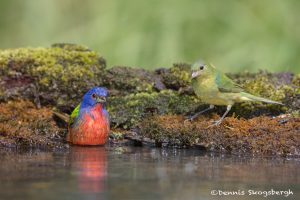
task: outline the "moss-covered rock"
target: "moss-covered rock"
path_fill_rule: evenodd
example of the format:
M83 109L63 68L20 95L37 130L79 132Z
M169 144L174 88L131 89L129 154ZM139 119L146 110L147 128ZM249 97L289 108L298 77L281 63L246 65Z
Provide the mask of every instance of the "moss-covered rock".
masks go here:
M277 115L281 113L293 113L297 115L300 109L300 98L299 94L300 90L299 85L297 85L297 76L290 73L282 73L274 74L262 71L258 73L245 73L233 74L229 75L234 80L238 83L248 92L252 94L277 101L281 102L286 105L281 106L256 102L257 103L251 103L249 102L243 103L239 106L235 106L233 110L245 117L250 116L257 116L262 114L273 115Z
M123 131L136 130L140 128L142 135L136 135L135 138L144 138L144 142L149 143L153 141L163 144L170 144L180 146L192 146L196 144L203 143L206 149L226 149L236 153L240 148L242 152L269 152L273 147L277 153L271 152L271 154L296 154L293 150L297 136L299 129L295 124L300 122L293 118L289 118L287 122L280 124L275 117L284 114L299 117L300 109L300 76L289 73L274 74L266 72L229 74L231 78L243 87L248 93L282 102L284 106L261 103L246 103L236 104L221 127L212 129L205 129L205 127L212 118L217 118L211 113L223 114L225 107L219 106L213 111L207 113L195 122L187 125L182 123L184 117L207 107L195 95L190 85L190 64L174 64L170 69L164 68L153 71L119 66L106 69L105 59L85 46L69 44L55 44L48 48L27 48L0 50L0 101L5 102L0 105L0 134L0 141L1 145L8 144L34 146L38 144L56 146L56 139L50 137L49 133L53 132L56 137L60 137L58 141L62 142L62 134L50 118L50 109L44 107L54 107L63 112L69 113L81 100L84 93L94 86L103 86L109 89L110 95L107 107L111 118L111 123L113 130L119 130L111 137L115 140L121 140ZM275 137L271 146L265 143L256 147L259 141L268 139L261 133L267 133L268 137ZM258 135L261 140L254 140L255 138L246 134L247 131ZM282 132L271 135L271 125ZM28 110L34 113L33 116L22 115L16 116L20 111L29 115ZM278 142L278 138L283 138L284 144L291 144L291 148ZM46 117L38 118L38 112L44 113ZM27 101L10 101L15 99L24 99ZM247 137L250 137L251 145L247 144ZM289 131L285 137L283 131ZM233 134L238 129L239 135ZM260 124L259 120L263 121L265 125ZM20 126L16 121L21 121ZM62 131L66 131L65 125Z
M53 47L49 48L25 48L4 50L0 51L0 76L1 80L0 85L0 91L5 94L0 97L2 101L10 99L22 97L27 99L34 100L38 106L50 104L58 106L69 107L74 107L78 102L81 97L87 90L96 85L102 85L102 76L105 66L105 60L95 52L86 50L84 52L82 46L71 45L59 47L57 44Z
M52 112L50 108L45 108L37 109L34 104L28 101L9 101L6 103L0 103L0 146L11 147L24 147L22 148L34 147L46 149L57 149L66 148L67 146L64 142L65 133L66 133L64 129L60 129L52 118Z
M111 95L116 96L125 95L133 93L144 92L148 92L159 91L165 89L165 85L162 82L161 78L158 76L156 76L154 72L145 70L143 69L126 67L116 66L105 71L105 74L103 74L103 85L110 89Z
M171 68L167 69L165 68L157 69L156 72L159 76L161 76L163 82L166 86L168 89L177 90L188 88L190 85L191 81L190 77L191 73L191 66L190 64L180 63L175 63Z
M62 111L69 112L79 103L84 93L92 87L97 86L104 86L108 88L113 99L122 99L131 94L148 93L150 96L164 90L168 89L180 94L190 96L186 98L194 98L193 92L190 86L190 64L175 64L169 69L161 69L154 71L149 71L141 69L126 67L115 67L105 70L105 60L95 52L90 50L86 47L80 45L66 44L56 44L49 48L27 48L4 50L0 51L0 100L5 101L16 98L22 98L34 101L36 105L53 105L57 107ZM283 102L287 106L283 107L273 105L245 103L234 106L233 111L238 115L246 117L250 117L263 114L272 115L277 115L285 112L298 114L300 109L299 96L299 75L294 75L289 73L273 74L265 72L254 73L243 73L231 75L232 78L244 87L247 92L260 96ZM112 102L112 110L117 110L119 105ZM161 103L159 98L157 104Z
M155 116L145 119L140 125L140 132L143 138L147 138L154 141L157 146L198 147L209 151L226 152L234 153L236 154L286 156L300 156L300 119L287 116L283 116L276 118L265 117L263 116L253 118L249 120L230 117L226 118L221 126L210 126L212 122L212 119L203 116L193 122L185 121L183 116L177 115L167 115L165 116ZM218 119L219 116L214 115L213 119Z
M178 92L170 90L164 90L160 92L145 93L146 92L127 95L125 96L112 97L109 101L108 111L111 117L111 123L116 127L121 127L126 129L135 127L135 125L147 116L155 114L177 114L190 112L191 110L195 111L199 104L199 100L193 96L184 95L180 95Z

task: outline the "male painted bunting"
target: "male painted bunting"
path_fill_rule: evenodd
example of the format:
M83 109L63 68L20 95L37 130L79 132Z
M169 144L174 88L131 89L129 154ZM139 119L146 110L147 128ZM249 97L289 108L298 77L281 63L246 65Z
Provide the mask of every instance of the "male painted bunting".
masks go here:
M209 108L203 110L189 118L192 121L201 114L209 110L213 109L215 105L226 105L227 109L221 118L214 123L214 125L219 125L231 109L234 104L235 103L249 101L259 101L267 103L284 105L278 102L263 98L255 96L245 92L242 88L223 73L219 71L212 65L205 65L198 62L192 65L192 73L191 77L192 87L196 95L205 103L210 104Z
M108 92L105 88L99 87L94 87L85 94L82 101L73 111L70 116L69 121L68 132L67 137L67 141L73 144L80 145L103 145L107 140L109 134L110 128L109 117L108 113L105 108L105 104L108 96Z

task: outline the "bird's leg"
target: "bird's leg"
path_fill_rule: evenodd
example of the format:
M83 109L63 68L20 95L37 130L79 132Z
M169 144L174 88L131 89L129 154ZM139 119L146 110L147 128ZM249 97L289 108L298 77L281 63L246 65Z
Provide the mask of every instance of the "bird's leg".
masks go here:
M224 114L223 115L219 120L215 121L213 125L216 126L220 125L230 110L231 110L232 106L233 105L228 105L226 110Z
M213 109L214 107L214 105L210 105L209 107L199 112L188 118L189 121L192 121L200 115L208 111Z

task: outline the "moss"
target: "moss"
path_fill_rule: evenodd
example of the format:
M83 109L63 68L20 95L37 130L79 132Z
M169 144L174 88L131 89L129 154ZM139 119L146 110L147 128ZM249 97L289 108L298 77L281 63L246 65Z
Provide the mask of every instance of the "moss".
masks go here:
M285 73L273 74L266 72L262 71L258 73L250 73L228 74L232 78L244 88L246 92L259 96L281 102L286 105L280 106L272 104L258 103L260 102L252 103L248 102L237 105L234 107L233 111L242 116L247 117L257 116L262 114L271 115L277 115L283 113L292 113L300 109L298 101L299 101L298 92L299 94L299 87L295 83L296 77L289 73Z
M56 44L52 44L51 47L56 48L60 48L65 50L74 51L92 51L89 48L83 45L74 44L70 43L54 43Z
M163 82L166 86L168 89L179 90L179 89L189 87L191 82L190 78L191 74L191 66L190 64L180 63L176 63L169 69L160 69L156 70L156 73L160 75L162 78Z
M103 75L104 85L111 90L112 95L124 95L132 93L143 92L148 92L159 91L165 88L165 87L161 81L160 77L155 76L154 72L149 71L142 69L133 68L127 67L121 67L117 66L107 70Z
M299 134L300 128L300 118L291 118L287 116L275 118L261 116L248 120L229 117L218 127L210 127L212 122L210 118L202 117L192 123L184 121L184 117L179 115L166 115L164 116L153 116L146 119L140 124L140 132L143 137L155 140L157 146L166 146L189 147L193 146L202 148L210 151L225 152L240 154L270 155L285 156L300 156ZM219 116L214 115L212 119L218 119Z
M293 81L292 81L294 85L298 87L298 89L299 89L300 87L300 74L298 74L293 77ZM299 93L300 95L299 91L300 92L300 90L299 90L298 91L298 95Z
M0 85L1 90L5 91L6 95L1 98L1 100L6 100L17 97L21 97L36 101L42 104L54 104L58 103L58 106L75 106L77 101L75 98L81 98L82 94L95 85L102 85L102 76L105 66L105 60L95 52L85 50L84 52L82 46L71 45L59 47L59 45L55 45L51 48L25 48L4 50L0 51L0 74L2 81Z
M121 127L126 129L130 128L134 126L142 119L147 116L155 113L160 114L177 113L185 113L196 109L198 105L199 100L193 96L181 95L180 96L178 92L169 90L164 90L160 92L144 93L131 94L126 96L111 97L108 108L111 118L111 123L116 127Z
M55 122L52 118L52 110L47 108L37 109L31 102L27 101L8 101L10 102L0 104L0 146L13 147L34 147L50 149L64 148L68 147L62 142L64 141L65 131L64 131L57 127Z

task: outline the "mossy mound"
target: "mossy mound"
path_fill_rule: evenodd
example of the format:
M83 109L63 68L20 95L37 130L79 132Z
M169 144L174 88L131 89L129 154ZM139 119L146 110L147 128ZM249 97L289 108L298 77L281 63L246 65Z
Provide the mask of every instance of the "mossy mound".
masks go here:
M160 115L169 114L181 114L190 115L209 106L202 103L194 94L190 86L190 65L186 64L175 64L171 69L160 69L155 71L163 86L169 89L157 90L153 87L154 83L154 74L144 70L128 68L123 68L119 67L110 69L112 71L117 71L121 74L130 73L124 76L120 75L120 80L116 82L116 78L111 77L112 83L111 87L120 91L123 89L123 95L116 95L110 99L108 106L112 121L113 126L123 128L134 128L136 124L145 117L155 113ZM299 117L300 105L300 90L297 84L297 76L288 73L274 74L263 72L257 73L245 73L230 75L232 78L244 87L246 91L255 95L275 100L284 103L284 106L255 102L247 102L234 105L229 115L232 115L249 119L263 115L268 116L276 116L282 114L289 113ZM221 115L225 112L225 107L219 106L213 111ZM127 80L134 80L132 85L126 83ZM136 79L133 75L135 70L137 73ZM138 83L145 83L145 79L147 83L146 86ZM124 91L130 91L129 94ZM117 83L122 83L117 86ZM138 77L145 77L139 79Z
M37 109L34 104L28 101L9 101L6 103L0 103L0 146L11 147L18 147L23 148L34 147L46 149L56 149L65 148L66 144L63 143L65 135L65 131L58 128L55 122L52 118L52 112L50 109L46 108Z
M183 116L173 115L166 115L164 116L154 116L144 120L140 125L140 132L143 138L147 138L155 142L156 146L196 147L200 147L205 150L221 152L228 152L237 154L283 156L300 156L300 119L286 116L276 118L264 117L266 116L257 117L247 120L230 117L226 118L220 126L211 126L213 119L217 120L219 116L215 115L211 118L208 118L203 116L192 122L185 121Z
M63 107L74 107L85 92L96 85L102 85L102 76L105 66L105 60L94 51L89 51L81 46L64 44L63 46L56 45L50 48L25 48L4 50L0 51L0 90L2 94L0 100L4 101L21 97L26 99L33 100L38 106L50 104Z
M4 50L0 51L0 101L5 101L18 98L27 99L34 102L39 107L45 105L49 105L57 107L60 111L70 113L75 106L79 103L84 93L94 86L104 86L108 88L112 98L108 105L112 111L120 109L127 110L132 109L131 103L128 103L134 94L134 101L138 101L139 96L143 102L145 93L150 96L162 96L170 90L171 98L174 93L181 100L185 102L185 99L196 99L190 84L190 64L179 63L173 65L170 69L162 68L155 71L150 71L136 68L124 67L116 67L105 69L106 65L104 59L95 52L90 50L86 47L80 45L66 44L55 44L50 48L25 48ZM246 103L235 105L233 111L237 115L248 118L261 115L278 115L284 113L292 113L299 116L300 102L299 75L294 75L289 73L273 74L265 72L257 73L242 73L229 75L236 81L244 87L247 92L260 96L283 102L285 106ZM156 106L161 104L161 99L157 98L150 102L156 101L154 106L150 106L146 103L139 103L139 108L134 110L136 116L145 116L149 106L160 109L166 104L162 103L163 106ZM111 113L116 124L123 124L130 121L124 119L124 115L113 116L115 112ZM185 105L184 110L190 113L194 112L196 106L200 106L199 109L205 108L198 100L196 105L190 106L192 110L187 110ZM134 123L131 122L124 127L131 127ZM220 108L218 113L223 112L223 108ZM177 111L171 112L169 113L177 113Z

